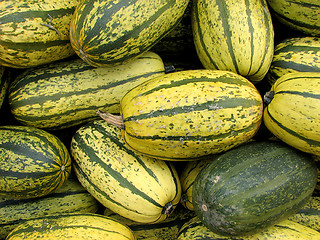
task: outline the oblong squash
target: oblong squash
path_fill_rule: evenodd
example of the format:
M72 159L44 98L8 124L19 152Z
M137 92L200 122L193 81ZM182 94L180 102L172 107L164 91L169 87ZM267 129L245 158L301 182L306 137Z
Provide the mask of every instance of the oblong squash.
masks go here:
M63 59L71 56L75 54L69 39L69 29L71 18L79 0L44 0L40 1L34 0L24 0L20 1L12 0L0 1L0 65L15 68L29 68Z
M119 114L120 110L120 100L127 91L145 81L165 74L165 68L160 56L152 52L146 52L129 63L123 64L117 66L100 68L92 67L80 59L62 61L27 70L18 76L10 85L8 92L9 106L14 117L22 124L50 130L64 129L72 126L79 125L97 119L96 110L98 108L113 113Z
M134 233L125 225L111 218L99 214L89 213L80 213L76 214L70 214L55 216L48 216L33 220L28 221L17 226L14 230L10 232L6 239L10 240L27 239L31 240L40 239L56 239L65 240L74 239L85 240L89 239L96 240L136 240Z
M281 221L298 212L307 202L310 198L316 185L317 179L317 168L315 163L310 155L300 151L280 141L263 141L259 142L251 141L236 148L230 150L222 154L204 168L198 175L193 185L192 195L194 209L197 215L210 230L220 235L233 236L238 236L255 233L280 222Z
M82 127L74 134L71 144L71 153L74 159L74 170L79 180L86 189L102 204L114 212L122 216L135 221L149 223L161 222L169 216L179 202L181 195L181 188L179 179L174 166L170 163L156 159L137 154L126 147L121 135L120 129L109 124L103 120L99 120L87 124Z
M130 90L121 100L121 115L119 121L123 128L122 134L125 142L133 149L147 155L163 159L174 160L191 160L211 154L222 152L249 140L258 131L262 118L262 100L259 93L252 83L245 78L233 72L217 70L200 69L202 70L189 70L170 73L145 82ZM108 121L108 116L99 114Z
M71 170L71 159L68 151L62 141L54 135L43 130L27 126L0 126L0 196L12 198L31 198L44 196L60 188L70 174Z
M296 73L290 73L283 76L278 79L271 88L270 91L265 94L264 98L267 105L264 110L263 120L266 127L277 137L286 143L304 152L320 155L320 121L320 103L319 99L320 89L320 72L298 72Z
M194 217L183 225L180 229L176 240L188 240L192 239L203 240L220 240L224 239L241 240L263 240L261 239L269 240L273 239L282 240L298 240L305 239L316 240L320 239L320 233L312 229L295 222L287 220L281 222L258 233L237 237L232 237L220 235L213 232L206 227L198 217Z
M277 79L286 74L296 72L320 72L320 37L314 37L306 36L304 37L297 37L284 39L275 46L275 49L272 62L269 70L267 74L267 79L271 87Z
M164 1L142 0L129 1L125 0L112 1L90 0L85 0L80 2L75 10L70 27L70 40L73 48L78 55L85 61L93 66L109 66L125 62L130 60L149 50L175 26L181 20L189 1L187 0L168 0Z
M100 206L99 202L88 192L81 185L77 179L68 178L60 188L44 197L28 199L22 199L0 198L0 239L4 239L16 226L30 220L51 215L57 215L69 213L96 213Z
M320 6L320 2L316 0L267 0L271 10L273 11L273 15L282 23L287 26L293 29L309 35L320 36L320 16L319 12Z
M244 76L254 83L261 81L266 74L271 64L273 53L274 35L274 31L270 14L265 0L257 0L253 1L243 0L234 1L224 0L197 0L193 1L192 16L192 26L195 46L200 60L205 68L212 69L228 70Z

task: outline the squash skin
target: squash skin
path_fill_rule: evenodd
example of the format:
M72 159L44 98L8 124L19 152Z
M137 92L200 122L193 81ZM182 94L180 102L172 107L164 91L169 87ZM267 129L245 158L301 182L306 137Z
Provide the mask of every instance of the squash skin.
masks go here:
M297 72L287 74L281 77L274 83L269 92L264 95L264 99L266 106L264 109L263 121L268 130L278 138L289 145L302 151L320 156L320 133L319 129L320 107L319 97L320 91L320 72Z
M208 229L202 222L198 217L194 217L183 225L180 229L179 233L176 239L179 240L188 240L192 239L203 240L221 240L225 239L240 240L259 240L266 239L289 240L313 239L315 240L320 238L320 233L315 230L298 223L289 220L285 220L280 222L275 225L261 231L255 234L250 234L239 237L232 237L220 235L213 232Z
M11 112L17 121L25 125L32 126L48 130L57 130L64 129L89 122L89 121L99 119L95 112L98 108L111 113L119 114L120 110L120 100L127 91L141 83L148 80L165 74L165 67L160 56L153 52L146 52L129 63L119 65L113 67L95 68L78 58L49 64L35 68L28 69L17 77L12 81L8 90L8 99Z
M267 1L274 16L283 24L291 28L292 29L308 35L320 36L320 16L319 11L320 5L319 1L315 0L267 0Z
M181 193L181 186L178 175L174 167L171 163L139 154L127 148L121 136L121 130L109 124L103 120L98 120L89 123L81 127L74 135L71 142L71 154L74 160L73 163L75 173L82 185L104 206L116 213L126 218L143 223L155 223L164 221L172 212L180 201Z
M130 240L136 240L136 237L130 228L113 219L100 214L90 213L74 213L72 214L62 214L58 216L51 215L28 221L17 226L14 230L10 232L6 239L9 240L28 239L32 240L41 239L59 239L63 240L74 239L85 240L89 237L96 240L105 239Z
M281 142L274 142L270 141L256 142L252 141L229 151L221 155L198 174L193 186L193 203L195 211L198 217L203 220L204 224L215 233L227 236L239 236L254 233L279 222L284 219L299 211L302 207L310 198L317 182L317 168L314 161L309 155L304 153Z
M4 197L20 199L26 199L45 196L61 187L71 173L71 158L65 145L59 138L52 134L43 130L27 126L22 126L8 125L0 127L0 169L1 173L0 182L0 195Z
M121 114L124 127L122 131L123 138L129 147L137 151L150 156L167 160L181 161L198 159L208 155L225 151L251 139L257 131L261 123L263 107L260 94L253 84L244 77L229 71L202 69L181 71L164 75L145 82L130 90L121 100Z
M91 65L96 67L116 65L130 60L149 50L171 30L180 22L187 7L189 0L180 0L176 1L172 0L160 1L156 3L152 0L137 0L133 1L121 0L108 1L94 0L85 0L78 4L70 24L70 38L71 44L78 56Z
M274 31L271 16L267 4L265 0L257 0L253 1L243 0L238 1L218 0L197 0L193 1L192 12L192 26L195 46L200 60L205 68L210 69L228 70L244 76L255 84L261 81L267 73L272 60L274 47Z
M40 2L36 0L23 0L19 1L11 0L6 0L0 2L0 65L15 68L24 69L49 63L75 55L75 53L70 43L69 34L69 27L72 15L77 5L80 1L78 0L44 0Z
M320 72L320 37L303 36L305 37L297 37L287 38L277 43L275 47L273 58L270 68L266 76L266 79L271 87L277 79L284 75L289 73L300 72Z
M57 215L69 213L96 213L100 206L97 200L89 193L82 186L77 179L72 178L68 178L60 188L52 193L40 198L24 199L18 199L0 198L0 239L4 239L18 225L30 220L51 215Z

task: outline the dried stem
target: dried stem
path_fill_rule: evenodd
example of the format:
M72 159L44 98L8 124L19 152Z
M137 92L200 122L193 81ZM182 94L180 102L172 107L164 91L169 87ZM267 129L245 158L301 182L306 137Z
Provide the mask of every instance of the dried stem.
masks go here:
M115 115L99 110L96 113L96 114L110 124L111 124L122 129L124 129L124 125L123 121L122 116L118 115Z

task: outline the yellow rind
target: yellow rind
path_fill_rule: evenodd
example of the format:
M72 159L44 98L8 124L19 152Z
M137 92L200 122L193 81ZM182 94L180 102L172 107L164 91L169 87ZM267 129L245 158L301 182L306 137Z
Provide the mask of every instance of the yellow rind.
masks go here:
M210 69L228 70L244 76L254 83L261 81L266 74L271 64L274 48L274 33L271 16L264 0L254 1L247 1L243 0L235 2L233 1L210 0L200 1L193 1L192 18L192 24L195 46L200 60L205 68Z
M74 55L75 53L69 41L69 26L74 9L79 2L78 0L47 0L39 2L37 1L18 1L10 0L1 2L0 23L0 65L16 68L28 68L48 63ZM16 15L15 20L6 22L6 18L12 16ZM61 12L65 9L70 9L66 13ZM61 14L54 16L60 9Z
M188 4L189 0L167 1L159 1L155 3L153 0L138 0L133 2L121 1L105 1L85 0L78 5L71 21L70 30L70 38L72 46L76 53L86 62L95 67L116 65L130 60L147 51L170 31L181 19Z
M278 138L288 144L302 151L320 156L320 133L318 130L320 127L319 118L320 120L319 100L316 96L320 94L320 72L299 72L287 74L279 78L270 89L275 93L271 101L264 110L263 121L267 128Z
M125 240L136 240L134 233L126 226L112 219L105 216L91 213L85 214L74 214L55 216L49 216L29 221L18 226L7 236L6 240L31 239L59 239L63 240L72 239L81 239L85 240L90 239L100 240L104 239Z
M69 178L57 191L45 197L28 200L0 198L0 205L3 203L10 202L8 205L4 206L0 209L0 239L4 239L9 233L11 231L20 224L26 221L49 215L58 215L68 213L86 212L95 213L97 212L100 205L96 199L82 187L76 179Z
M160 222L166 219L170 215L163 212L167 203L172 203L172 211L180 201L181 191L181 187L177 173L172 164L160 160L137 154L127 149L121 137L121 133L120 129L109 124L103 120L98 120L79 129L76 138L74 137L71 144L71 153L77 166L74 169L79 180L86 189L103 205L119 215L138 222L151 223Z
M255 134L259 127L262 119L262 100L259 93L252 83L240 75L227 71L202 69L198 70L181 71L164 75L143 83L129 91L121 100L121 112L125 127L122 132L124 140L131 148L150 156L170 160L189 160L211 154L225 151L248 140ZM242 105L241 101L245 102L246 106ZM229 103L233 107L226 107Z
M80 59L77 59L59 63L54 63L35 69L31 69L18 77L12 82L8 92L9 105L12 113L17 120L25 125L48 129L62 129L90 121L98 118L95 112L99 109L112 113L119 114L120 110L120 100L127 91L143 82L165 74L165 68L160 56L152 52L147 52L129 63L111 67L97 68L92 67ZM84 69L78 72L77 69Z
M218 240L222 239L245 240L268 240L272 239L283 240L299 240L303 239L314 240L320 240L320 233L317 231L310 228L289 220L285 220L278 223L268 228L262 230L256 233L242 236L234 236L231 238L227 236L223 236L215 233L211 231L196 217L185 224L180 230L177 240L203 239Z

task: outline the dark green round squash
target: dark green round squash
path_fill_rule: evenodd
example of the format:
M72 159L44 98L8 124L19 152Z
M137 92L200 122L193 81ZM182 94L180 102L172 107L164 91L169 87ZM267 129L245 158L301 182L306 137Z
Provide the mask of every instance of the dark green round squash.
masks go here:
M311 156L296 149L277 141L268 141L258 142L252 141L222 154L215 160L208 164L198 175L193 186L193 203L195 211L198 216L209 229L218 234L229 236L238 236L252 233L272 225L286 218L299 211L309 199L315 187L317 180L317 168Z

